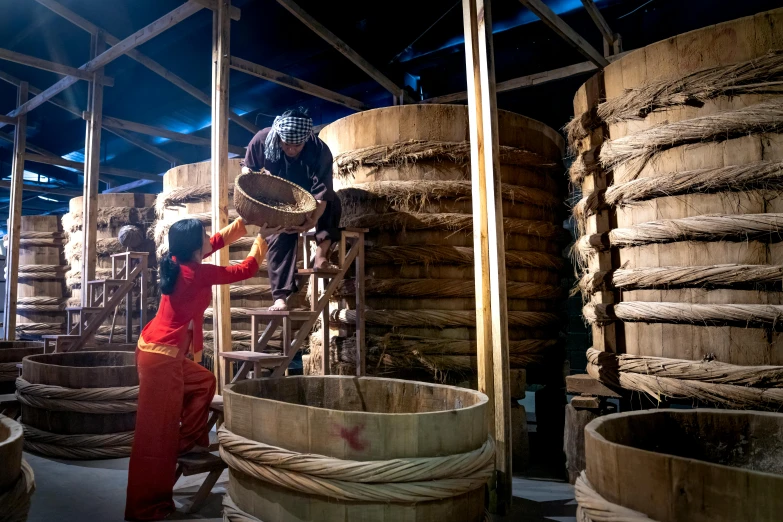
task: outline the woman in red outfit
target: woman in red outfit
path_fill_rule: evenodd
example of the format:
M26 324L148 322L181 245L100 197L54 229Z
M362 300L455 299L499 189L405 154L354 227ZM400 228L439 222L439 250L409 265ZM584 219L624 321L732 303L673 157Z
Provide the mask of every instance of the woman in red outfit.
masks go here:
M172 224L168 234L169 254L160 262L160 273L162 297L157 315L141 332L136 352L139 382L138 410L130 462L125 516L126 520L143 521L162 520L175 511L172 495L177 456L196 448L209 446L209 438L205 428L210 404L216 390L216 381L211 372L199 365L203 343L202 325L205 311L212 299L212 286L238 282L254 276L268 249L260 232L248 256L241 264L225 267L201 263L203 259L247 234L244 221L240 218L210 238L198 220L184 219ZM266 236L276 231L264 228L260 231Z

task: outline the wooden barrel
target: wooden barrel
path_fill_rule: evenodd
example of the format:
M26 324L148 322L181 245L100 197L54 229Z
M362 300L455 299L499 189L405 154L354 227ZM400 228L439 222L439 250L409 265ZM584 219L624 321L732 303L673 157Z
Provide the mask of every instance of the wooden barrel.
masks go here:
M420 521L439 520L479 522L484 518L484 480L478 479L462 493L431 501L388 501L340 500L352 487L338 484L345 481L368 487L364 494L351 491L348 495L374 495L394 480L366 477L357 481L356 474L367 474L357 466L353 479L338 474L336 481L333 467L353 461L360 467L363 462L399 459L445 457L485 450L495 453L487 444L487 397L479 392L455 387L389 379L344 377L300 377L270 380L246 380L227 388L225 392L225 429L220 432L221 454L230 466L228 494L238 509L266 522L359 520L395 521L402 520ZM326 485L336 485L335 494L320 496L297 489L300 474L286 469L282 462L269 463L270 477L283 477L284 486L273 478L261 479L251 472L241 471L243 456L230 445L249 438L249 446L259 443L279 448L295 462L305 453L330 458L315 475ZM463 471L456 467L441 480L457 480ZM402 479L407 473L390 473L401 480L394 483L402 489L411 483ZM286 419L283 423L261 422L257 419ZM437 489L445 484L434 479L430 485ZM418 480L421 489L430 489L424 480ZM489 455L489 474L494 466L493 457Z
M41 215L43 216L22 216L20 228L19 272L17 290L17 301L16 336L20 339L40 339L40 335L64 333L66 297L64 282L67 267L63 256L64 234L57 216Z
M110 193L98 195L96 272L95 279L110 278L111 254L130 250L150 253L148 264L150 272L147 304L149 317L154 317L159 300L155 274L156 263L154 241L147 236L155 220L154 207L155 195L138 193ZM63 227L68 238L65 248L66 257L71 267L67 275L67 285L71 292L70 305L75 306L81 305L81 262L83 234L82 229L83 197L75 197L69 201L69 212L62 217ZM138 227L137 233L143 237L138 245L128 248L122 245L118 238L120 230L125 226ZM96 336L97 341L108 341L108 330L112 320L109 318ZM115 327L115 342L117 335L124 336L124 321L120 319ZM138 293L134 291L135 297L135 307L138 311ZM124 303L118 312L124 315ZM134 315L134 321L138 323L138 317Z
M463 105L412 105L385 108L353 114L325 127L320 134L335 156L335 182L343 207L342 225L368 228L366 254L367 276L366 287L368 367L372 372L419 379L452 377L457 382L475 373L476 363L473 243L468 112ZM564 232L561 227L563 202L556 179L562 171L563 140L556 131L530 118L502 111L498 115L503 191L511 364L513 368L527 368L530 382L547 382L562 376L562 349L557 345L561 321L557 314L564 296L559 286ZM353 373L353 342L348 311L335 314L346 330L335 339L333 373ZM319 368L320 350L317 344L309 366ZM340 289L351 305L352 287Z
M21 363L23 358L29 355L34 355L44 353L44 346L43 342L35 341L0 341L0 394L10 393L14 391L15 387L14 382L19 374L17 364Z
M135 363L135 354L130 352L87 351L83 352L32 355L23 360L22 379L17 382L17 395L22 406L22 419L26 432L25 447L31 451L62 458L105 458L129 455L136 415L136 400L138 393L138 376ZM95 389L104 389L100 396ZM88 435L89 441L80 443Z
M163 177L163 190L156 200L157 221L155 226L154 235L159 255L163 255L167 250L166 240L169 227L178 220L190 217L197 218L205 224L207 231L211 233L211 162L206 162L182 165L170 169ZM243 308L261 308L270 306L272 302L266 263L263 262L256 277L231 285L232 331L233 346L235 350L249 350L250 330L250 319L242 312ZM257 226L248 226L248 232L245 237L230 247L230 261L242 261L247 257L258 230ZM205 365L211 365L212 356L211 307L206 312L205 351ZM229 159L229 181L233 186L233 180L241 173L240 158ZM234 220L237 216L233 206L233 198L229 196L229 220ZM280 342L276 337L271 346L278 347ZM290 305L296 307L301 301L294 300Z
M783 338L780 333L781 303L783 200L780 196L783 185L783 99L778 88L783 62L783 8L680 35L645 47L616 60L582 86L574 97L575 118L568 127L571 146L577 156L569 174L581 191L575 213L582 235L576 246L583 272L581 287L587 304L583 312L593 327L593 348L588 355L588 371L608 383L657 395L710 401L737 408L781 408L780 399L765 398L764 389L781 387L780 382L753 378L756 366L783 365ZM745 373L742 378L703 376L718 365L731 374Z
M580 511L591 521L590 512L602 515L597 520L650 520L660 522L733 522L738 521L771 522L780 520L783 507L783 453L780 434L783 430L783 414L705 409L691 410L662 410L631 412L610 415L593 420L585 429L586 475L576 482L576 495ZM638 512L638 518L630 515L628 509Z
M23 431L21 425L10 418L0 415L0 512L4 520L26 520L30 505L30 498L34 489L33 471L23 458Z

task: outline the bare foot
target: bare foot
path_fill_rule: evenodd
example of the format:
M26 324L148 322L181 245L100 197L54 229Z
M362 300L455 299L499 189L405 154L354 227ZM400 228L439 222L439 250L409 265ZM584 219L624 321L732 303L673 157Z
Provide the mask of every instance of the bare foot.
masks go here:
M332 245L332 241L327 239L323 241L317 246L316 251L314 262L314 267L317 269L328 268L329 264L328 257L329 251Z
M270 306L268 310L271 311L284 311L288 310L286 301L283 299L277 299L272 306Z

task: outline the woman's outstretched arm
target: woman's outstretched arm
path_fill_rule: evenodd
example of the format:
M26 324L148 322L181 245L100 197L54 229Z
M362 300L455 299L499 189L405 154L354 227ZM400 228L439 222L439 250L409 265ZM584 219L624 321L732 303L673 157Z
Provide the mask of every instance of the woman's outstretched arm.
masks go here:
M200 275L198 283L207 286L227 284L245 280L255 276L259 269L261 263L266 255L268 248L267 244L259 233L254 243L247 258L240 263L232 266L219 266L208 264L201 265L200 270Z
M205 254L204 257L205 258L211 255L216 251L233 243L244 236L247 232L245 222L242 217L239 217L218 232L212 235L210 239L211 251Z

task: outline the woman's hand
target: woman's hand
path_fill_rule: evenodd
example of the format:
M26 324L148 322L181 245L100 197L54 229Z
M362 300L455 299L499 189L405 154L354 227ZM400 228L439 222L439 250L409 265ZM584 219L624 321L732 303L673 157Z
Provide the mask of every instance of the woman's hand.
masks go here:
M258 236L263 239L271 235L277 234L282 231L282 227L279 226L275 227L269 227L267 223L265 223L259 227Z

